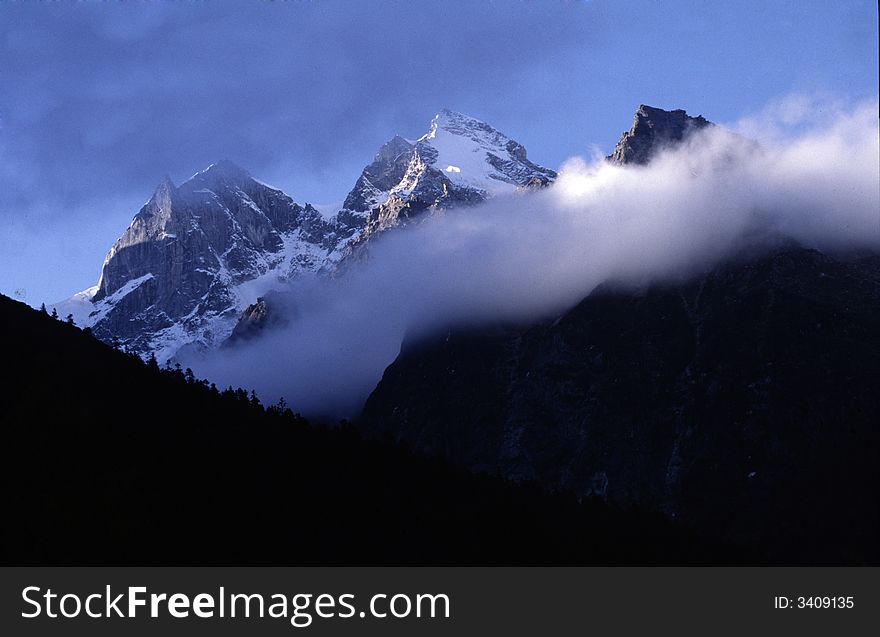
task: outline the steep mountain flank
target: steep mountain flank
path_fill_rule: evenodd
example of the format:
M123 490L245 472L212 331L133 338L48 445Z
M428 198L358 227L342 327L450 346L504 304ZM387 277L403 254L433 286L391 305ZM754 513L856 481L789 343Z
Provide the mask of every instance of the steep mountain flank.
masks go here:
M843 261L810 250L790 248L760 259L723 265L687 283L631 291L604 285L562 317L533 325L451 330L430 340L406 343L366 404L359 426L368 434L406 442L416 449L464 466L583 495L598 495L616 503L658 510L729 540L760 543L780 559L877 563L880 525L876 495L880 484L880 400L876 387L880 372L880 256Z

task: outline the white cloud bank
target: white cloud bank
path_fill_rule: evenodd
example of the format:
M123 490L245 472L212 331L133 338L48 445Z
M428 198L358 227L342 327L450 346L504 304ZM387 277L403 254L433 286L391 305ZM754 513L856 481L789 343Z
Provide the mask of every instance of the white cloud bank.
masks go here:
M598 160L571 159L563 166L557 183L542 191L497 199L478 207L447 212L405 229L389 232L372 246L369 260L341 280L302 279L293 284L283 297L298 314L288 326L242 346L217 352L202 361L190 361L197 373L219 384L252 387L269 402L283 395L295 409L312 415L353 416L395 356L408 329L432 330L448 325L495 320L525 320L564 311L608 278L635 284L693 274L745 248L783 237L823 250L880 249L880 138L877 101L825 111L813 122L801 99L796 118L778 104L732 127L760 141L760 145L721 127L705 130L677 149L661 154L648 167L620 167Z

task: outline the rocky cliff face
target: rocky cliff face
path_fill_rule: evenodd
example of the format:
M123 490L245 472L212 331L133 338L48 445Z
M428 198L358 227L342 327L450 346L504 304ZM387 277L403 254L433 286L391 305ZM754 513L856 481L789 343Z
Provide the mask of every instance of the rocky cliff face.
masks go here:
M407 342L366 404L359 426L370 435L401 440L422 451L469 467L520 480L537 480L549 488L605 497L619 504L658 510L728 539L760 543L785 555L786 542L817 541L838 557L856 558L873 540L850 536L848 520L868 520L873 533L880 531L876 501L880 406L875 385L880 373L880 336L875 328L880 309L880 257L843 262L810 250L791 248L754 261L724 265L683 285L657 286L636 292L603 287L558 319L520 327L502 326L477 330L454 329L424 342Z
M666 147L680 142L692 132L713 124L701 116L693 117L687 115L686 111L679 109L668 111L641 104L636 113L630 130L623 133L612 154L607 157L609 161L619 164L646 164L659 151Z
M270 292L264 297L259 297L254 303L247 306L240 316L229 338L223 345L233 345L253 338L260 335L264 330L286 325L292 317L284 314L283 308L289 310L284 304L272 302L277 293Z
M256 288L324 267L338 244L346 239L346 231L332 220L326 220L312 206L296 204L289 196L252 178L246 171L225 160L211 166L177 187L166 178L107 254L98 286L68 302L69 309L77 315L77 324L91 326L96 336L142 354L156 353L161 359L171 356L180 346L214 347L228 337L247 298L243 285L249 283Z

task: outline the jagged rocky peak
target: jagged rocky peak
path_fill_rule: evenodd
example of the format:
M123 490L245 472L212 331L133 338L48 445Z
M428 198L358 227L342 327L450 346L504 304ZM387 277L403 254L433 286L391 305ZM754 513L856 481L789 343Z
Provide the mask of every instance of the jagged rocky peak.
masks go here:
M171 208L173 198L176 191L176 187L168 175L166 175L156 189L148 204L143 208L150 212L162 210L167 210Z
M551 183L557 177L555 172L531 162L523 146L483 121L448 109L443 109L431 120L427 132L413 142L397 135L384 145L365 169L345 201L343 214L360 215L363 219L364 230L357 242L362 243L375 233L402 224L426 211L479 203L492 196Z
M399 135L395 135L392 139L385 143L379 150L374 159L374 163L386 164L394 161L402 154L410 152L413 148L413 143Z
M429 131L416 145L436 151L436 155L429 151L424 153L429 163L442 171L454 184L485 191L489 195L507 190L511 187L524 186L536 177L552 181L557 176L554 171L534 164L528 160L525 148L519 143L482 121L464 114L443 108L432 120Z
M253 183L258 184L248 172L231 161L224 159L212 164L205 169L195 174L184 184L194 190L200 187L216 188L249 186Z
M432 139L442 132L469 138L477 144L498 148L506 147L512 140L484 121L459 112L444 108L432 119L429 131L425 138ZM515 142L512 143L521 151L518 159L525 159L526 155L523 147Z
M240 316L229 338L223 346L233 345L242 341L250 340L258 336L268 328L279 326L287 323L286 317L279 311L279 306L284 306L276 298L276 294L270 292L264 297L260 297L253 303L247 306Z
M140 354L156 353L159 358L166 358L183 346L212 347L225 340L251 293L243 293L239 286L260 279L256 289L265 290L304 271L316 271L325 266L336 245L346 234L310 205L300 206L284 193L253 178L246 170L224 159L199 172L177 187L166 177L106 255L100 281L93 292L79 294L59 306L77 315L77 324L92 327L97 337L118 343Z
M701 115L690 117L685 110L679 109L668 111L642 104L637 110L630 130L623 133L613 152L607 159L612 162L623 165L630 164L647 164L658 150L681 141L693 131L714 125Z
M471 138L474 142L482 144L488 142L498 147L507 143L510 139L485 122L459 112L444 108L432 119L429 132L425 138L435 138L441 130L452 134Z
M381 203L387 193L402 180L413 154L414 144L399 136L395 136L381 147L375 156L373 162L365 167L355 186L346 198L343 204L344 209L359 212L367 212L373 207Z
M166 175L157 187L151 197L136 214L132 222L132 227L139 226L155 225L158 222L170 218L177 194L177 190L171 179Z
M252 178L249 173L229 160L221 160L198 172L180 186L176 187L170 177L166 175L157 187L151 198L134 218L146 221L158 216L160 220L168 221L173 213L192 200L194 195L226 189L252 191L256 188L267 188Z

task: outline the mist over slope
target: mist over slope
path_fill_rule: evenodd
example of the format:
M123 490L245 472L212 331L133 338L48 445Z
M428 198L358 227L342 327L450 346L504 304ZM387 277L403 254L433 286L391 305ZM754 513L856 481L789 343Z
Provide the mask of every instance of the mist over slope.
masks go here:
M506 196L477 207L436 214L422 223L382 237L371 250L369 260L343 278L330 281L302 278L277 298L294 319L288 325L249 342L185 363L220 384L253 386L268 401L284 396L295 408L309 414L354 415L398 352L404 334L454 324L529 320L558 313L574 305L600 283L611 279L634 287L656 281L685 279L743 250L759 250L787 239L823 251L876 250L880 245L880 199L877 101L856 106L815 127L803 126L797 135L768 135L761 145L718 126L691 135L686 143L659 155L647 166L617 166L600 159L573 158L564 165L555 184L540 191ZM748 132L777 130L773 123L749 121Z
M243 390L223 393L182 372L166 371L108 347L87 333L0 294L0 340L8 379L0 387L4 449L0 490L6 522L0 529L0 561L5 565L166 564L230 564L303 565L398 564L547 564L735 563L742 560L768 561L759 547L732 547L699 537L681 524L671 524L650 513L627 513L595 501L578 503L574 498L547 496L533 486L518 486L462 471L396 447L364 441L351 427L317 428L284 409L263 407Z
M735 258L683 283L654 284L635 291L604 284L562 315L521 326L504 325L453 327L420 339L408 339L369 397L356 423L365 436L404 442L412 448L454 464L520 481L537 481L547 489L601 497L619 505L657 511L701 529L707 536L760 545L782 562L819 563L876 563L880 530L876 493L880 490L880 404L875 385L880 372L880 254L841 259L806 248L784 245L763 256Z

